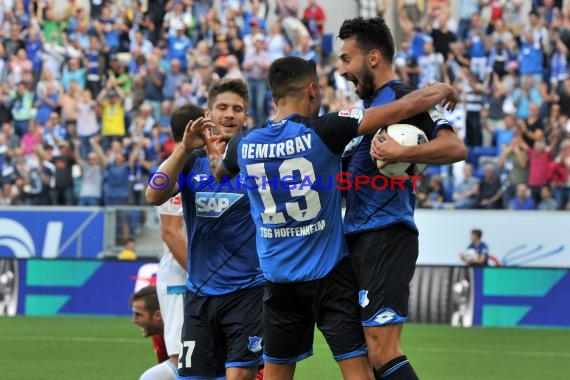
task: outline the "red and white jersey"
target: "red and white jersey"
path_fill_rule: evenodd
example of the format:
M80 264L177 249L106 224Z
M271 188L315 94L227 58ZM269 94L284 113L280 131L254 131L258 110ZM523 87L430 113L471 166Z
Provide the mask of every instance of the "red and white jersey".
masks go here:
M153 335L152 338L152 342L157 358L158 363L161 363L169 359L169 356L167 352L164 339L162 335Z
M176 261L165 242L163 245L163 253L160 260L157 275L157 294L180 294L185 288L186 274L186 270ZM183 219L183 214L182 203L180 194L177 194L162 205L156 207L158 215L168 215L177 216Z

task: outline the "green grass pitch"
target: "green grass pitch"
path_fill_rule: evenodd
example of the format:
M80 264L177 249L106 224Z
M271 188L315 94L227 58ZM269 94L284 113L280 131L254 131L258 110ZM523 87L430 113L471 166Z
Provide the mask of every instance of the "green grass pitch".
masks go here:
M56 317L52 318L16 317L12 318L0 318L0 380L31 379L38 380L123 379L127 380L137 379L139 374L156 362L150 340L141 337L137 326L131 324L129 318ZM510 379L522 380L547 379L570 379L570 330L536 329L506 329L476 328L466 329L444 326L406 325L403 342L403 346L422 380L444 380L448 379L471 380ZM341 379L340 372L320 334L316 334L314 349L315 355L299 364L295 378L303 380L324 379Z

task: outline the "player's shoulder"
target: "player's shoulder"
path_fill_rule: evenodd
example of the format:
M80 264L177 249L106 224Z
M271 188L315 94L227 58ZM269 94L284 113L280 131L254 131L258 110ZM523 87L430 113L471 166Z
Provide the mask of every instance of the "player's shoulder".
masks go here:
M393 81L387 86L394 92L396 99L398 99L416 90L418 90L417 89L402 82L398 81Z

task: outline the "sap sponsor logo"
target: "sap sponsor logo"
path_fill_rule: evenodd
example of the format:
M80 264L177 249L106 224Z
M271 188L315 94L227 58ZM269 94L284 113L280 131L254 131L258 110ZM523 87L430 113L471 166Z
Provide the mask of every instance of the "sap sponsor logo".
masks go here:
M242 194L226 193L197 192L195 197L196 207L196 212L197 216L202 217L218 218L240 199L245 195Z
M28 229L18 222L12 219L0 218L0 247L4 247L8 248L16 258L32 258L39 254L36 249L32 236ZM54 258L59 256L62 232L63 228L63 222L57 221L51 221L47 223L43 243L41 257L46 258ZM0 248L0 251L4 250Z
M249 341L248 348L249 350L255 353L261 351L262 349L262 338L255 336L251 336L253 337L249 337Z
M368 298L368 291L366 290L363 290L359 291L359 303L362 308L365 308L369 303L370 302Z

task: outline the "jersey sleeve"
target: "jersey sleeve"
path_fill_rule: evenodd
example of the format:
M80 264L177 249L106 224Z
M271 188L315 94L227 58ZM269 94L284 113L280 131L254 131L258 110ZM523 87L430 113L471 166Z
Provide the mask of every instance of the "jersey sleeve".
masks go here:
M238 163L238 147L244 135L240 133L232 138L228 143L222 162L225 168L232 173L237 173L240 171Z
M329 113L317 118L308 119L307 125L315 130L315 131L329 149L335 154L341 155L347 144L358 135L358 128L364 116L364 109L353 108L340 111L340 112Z
M199 158L207 156L203 150L199 150L192 152L188 160L184 166L182 170L182 175L187 176L195 166L196 162Z

